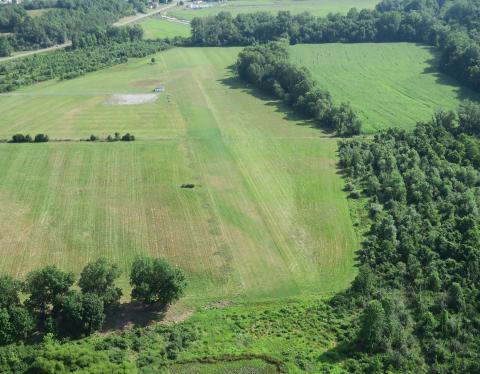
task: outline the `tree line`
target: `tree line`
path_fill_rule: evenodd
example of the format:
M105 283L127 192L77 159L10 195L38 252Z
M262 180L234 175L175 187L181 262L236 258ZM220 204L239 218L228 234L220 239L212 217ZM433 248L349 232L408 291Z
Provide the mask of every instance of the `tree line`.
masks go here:
M107 314L115 314L123 292L115 283L122 273L116 264L110 262L103 257L86 265L82 271L76 286L74 289L75 277L73 273L63 271L55 266L49 266L30 272L22 282L7 275L0 275L0 345L8 344L27 339L38 333L51 333L59 337L78 338L89 335L102 328ZM186 280L183 272L162 259L140 256L134 259L130 275L131 295L132 300L148 305L154 305L163 309L182 296L186 287Z
M320 89L317 83L311 76L308 70L297 66L289 61L287 42L283 41L274 42L246 47L239 55L236 64L237 73L242 79L267 92L277 98L284 101L300 113L308 118L315 120L316 125L333 131L339 136L350 136L359 134L361 130L361 122L348 103L342 103L339 107L334 104L328 91Z
M83 48L69 48L8 61L0 64L0 92L9 92L23 86L53 79L71 79L98 70L127 62L129 58L142 57L171 48L175 42L168 40L158 40L152 41L136 39L132 41L115 43L99 44Z
M350 290L335 297L332 303L340 310L358 315L357 324L352 326L344 348L351 370L355 372L415 371L437 373L475 373L480 371L480 296L480 105L465 101L456 113L439 111L430 122L418 124L413 131L390 129L376 134L373 139L357 139L341 142L339 150L340 165L348 179L346 189L366 200L365 224L368 228L358 257L360 262L359 272Z
M8 142L13 143L41 143L48 142L49 140L49 136L45 134L41 133L36 135L33 139L28 133L27 135L21 134L17 134L13 135L11 140Z
M128 141L133 141L135 140L135 136L133 134L127 133L123 135L117 132L116 131L114 135L109 135L103 140L107 142ZM93 134L85 141L94 142L98 141L101 139L99 137Z
M477 90L480 90L480 27L478 20L480 12L480 0L444 1L416 0L384 0L373 10L364 9L359 11L353 7L347 15L331 14L325 17L316 17L308 13L293 15L287 11L281 11L275 16L266 12L240 14L233 18L229 12L222 12L214 16L193 19L191 25L191 44L201 46L243 46L266 42L284 37L288 38L291 44L304 43L331 43L335 42L350 43L375 42L416 42L437 47L441 53L440 64L441 69Z

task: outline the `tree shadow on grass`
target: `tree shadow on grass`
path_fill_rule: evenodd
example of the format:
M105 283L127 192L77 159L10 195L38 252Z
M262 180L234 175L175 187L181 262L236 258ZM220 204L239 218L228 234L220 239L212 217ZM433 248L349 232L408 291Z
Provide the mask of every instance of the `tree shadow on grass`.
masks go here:
M106 332L130 328L145 327L151 324L162 321L166 314L166 308L160 308L156 306L147 306L141 303L135 302L131 302L122 304L107 314L104 326L101 332Z
M231 76L220 80L219 81L220 83L233 90L240 90L248 94L265 102L265 106L274 107L276 112L283 114L283 119L294 122L298 126L307 126L318 130L323 133L320 137L335 137L333 132L324 128L320 128L315 120L307 118L301 114L297 113L284 102L275 98L268 94L263 92L259 89L243 81L235 76ZM232 72L234 68L230 67L229 70Z
M417 45L431 53L431 58L424 62L429 65L424 70L421 74L426 74L430 75L434 77L437 84L444 86L452 87L455 91L456 99L460 101L468 100L475 101L480 101L480 95L461 82L455 78L445 73L440 70L440 52L433 47L422 45Z
M337 365L345 361L349 358L351 358L351 353L355 351L355 347L352 346L352 344L344 342L339 342L336 346L326 351L319 356L318 360L323 363L327 363L333 365Z

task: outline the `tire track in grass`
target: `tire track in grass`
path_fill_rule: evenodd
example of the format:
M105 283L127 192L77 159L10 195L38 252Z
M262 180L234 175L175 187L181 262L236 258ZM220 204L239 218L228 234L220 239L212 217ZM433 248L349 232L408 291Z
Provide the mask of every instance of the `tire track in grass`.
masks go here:
M209 275L210 287L221 286L223 289L222 293L225 293L225 288L228 288L228 284L229 274L222 274L222 270L229 266L226 257L216 256L222 249L225 245L225 240L214 231L212 235L212 229L216 228L221 234L221 229L218 224L215 214L208 202L209 200L208 192L203 191L206 184L202 175L199 175L192 180L201 187L195 191L187 191L177 188L177 197L183 204L184 214L189 217L189 221L193 223L195 221L192 216L191 204L185 204L185 195L194 192L199 199L195 198L197 211L194 214L202 217L207 222L199 227L201 234L195 237L193 243L205 243L209 253L199 258L205 270ZM182 146L185 159L192 160L187 167L193 173L198 164L193 147L190 141L182 141ZM221 285L215 283L213 279L218 279L221 283ZM211 243L213 244L213 248L209 248ZM179 184L182 179L178 179Z
M279 151L278 144L271 137L261 136L261 127L251 127L247 130L245 126L234 126L234 131L242 135L237 138L247 138L244 133L249 133L249 153L241 151L243 143L239 142L229 142L230 148L248 189L259 206L262 217L267 229L286 265L292 273L291 278L295 281L304 277L298 275L308 269L313 270L311 266L299 263L298 251L291 239L291 227L296 226L293 216L293 212L288 212L285 206L294 207L293 203L285 204L286 201L291 200L292 194L291 187L287 187L291 178L281 180L281 173L271 173L270 170L274 167L267 156L273 154L272 159L277 160L282 159L283 153ZM209 106L212 110L217 122L222 130L226 127L230 130L227 124L233 122L228 115L214 104L220 100L217 94L216 100L209 100ZM271 210L262 191L262 186L268 186L270 196L272 190L278 190L275 194L278 198L275 204L275 210ZM205 95L214 95L222 91L214 89L208 91L203 87ZM235 105L242 105L237 101Z
M280 273L286 274L290 273L290 277L293 283L295 283L295 278L291 272L291 264L296 262L296 259L290 254L284 239L279 231L277 226L272 224L273 222L273 218L269 211L259 198L258 193L249 173L248 170L235 152L231 147L225 146L225 147L232 158L237 170L241 175L240 179L246 183L247 188L246 193L252 197L257 206L258 204L260 209L255 208L256 214L261 218L270 237L273 241L277 250L277 254L279 254L283 262L282 272ZM215 120L218 129L221 131L221 125L222 121L217 112L215 104L211 100L209 96L197 75L192 77L202 95ZM270 259L269 263L273 258L272 254L270 251L266 256ZM223 134L221 138L222 143L224 143ZM252 273L251 278L256 276Z
M208 142L208 139L203 140L191 140L192 150L192 155L196 164L197 164L202 175L207 178L204 188L206 192L207 200L206 202L211 208L212 213L219 226L222 240L219 243L218 248L232 254L234 263L232 277L235 273L236 282L239 286L238 292L242 293L246 292L250 289L247 279L252 278L253 274L248 277L243 272L248 269L247 262L240 262L236 255L237 248L234 243L239 241L234 239L233 227L227 224L224 217L222 216L221 209L217 200L221 196L218 196L212 191L211 186L208 182L209 176L209 172L208 159L203 159L201 155L202 153L202 147L206 147L203 143ZM222 154L227 149L220 144L212 144L213 147L220 147ZM190 80L195 83L196 88L199 82L194 79L194 73L190 73ZM223 168L222 173L232 174L231 172ZM185 119L187 123L189 122L188 113L183 114L187 116ZM228 153L223 155L228 158ZM216 140L222 140L214 138Z

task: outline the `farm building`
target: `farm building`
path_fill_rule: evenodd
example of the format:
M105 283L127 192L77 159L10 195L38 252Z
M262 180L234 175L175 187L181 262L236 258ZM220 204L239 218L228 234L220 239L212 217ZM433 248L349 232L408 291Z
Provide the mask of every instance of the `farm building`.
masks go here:
M155 88L154 89L153 91L157 93L164 92L165 92L165 86L161 85L163 86L159 86Z

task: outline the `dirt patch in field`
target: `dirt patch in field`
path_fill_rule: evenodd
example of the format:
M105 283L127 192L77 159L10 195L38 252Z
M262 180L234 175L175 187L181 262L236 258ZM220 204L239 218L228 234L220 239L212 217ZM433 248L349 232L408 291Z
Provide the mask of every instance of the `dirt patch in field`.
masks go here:
M106 103L110 105L138 105L150 103L155 102L158 98L158 94L113 94L107 99Z

